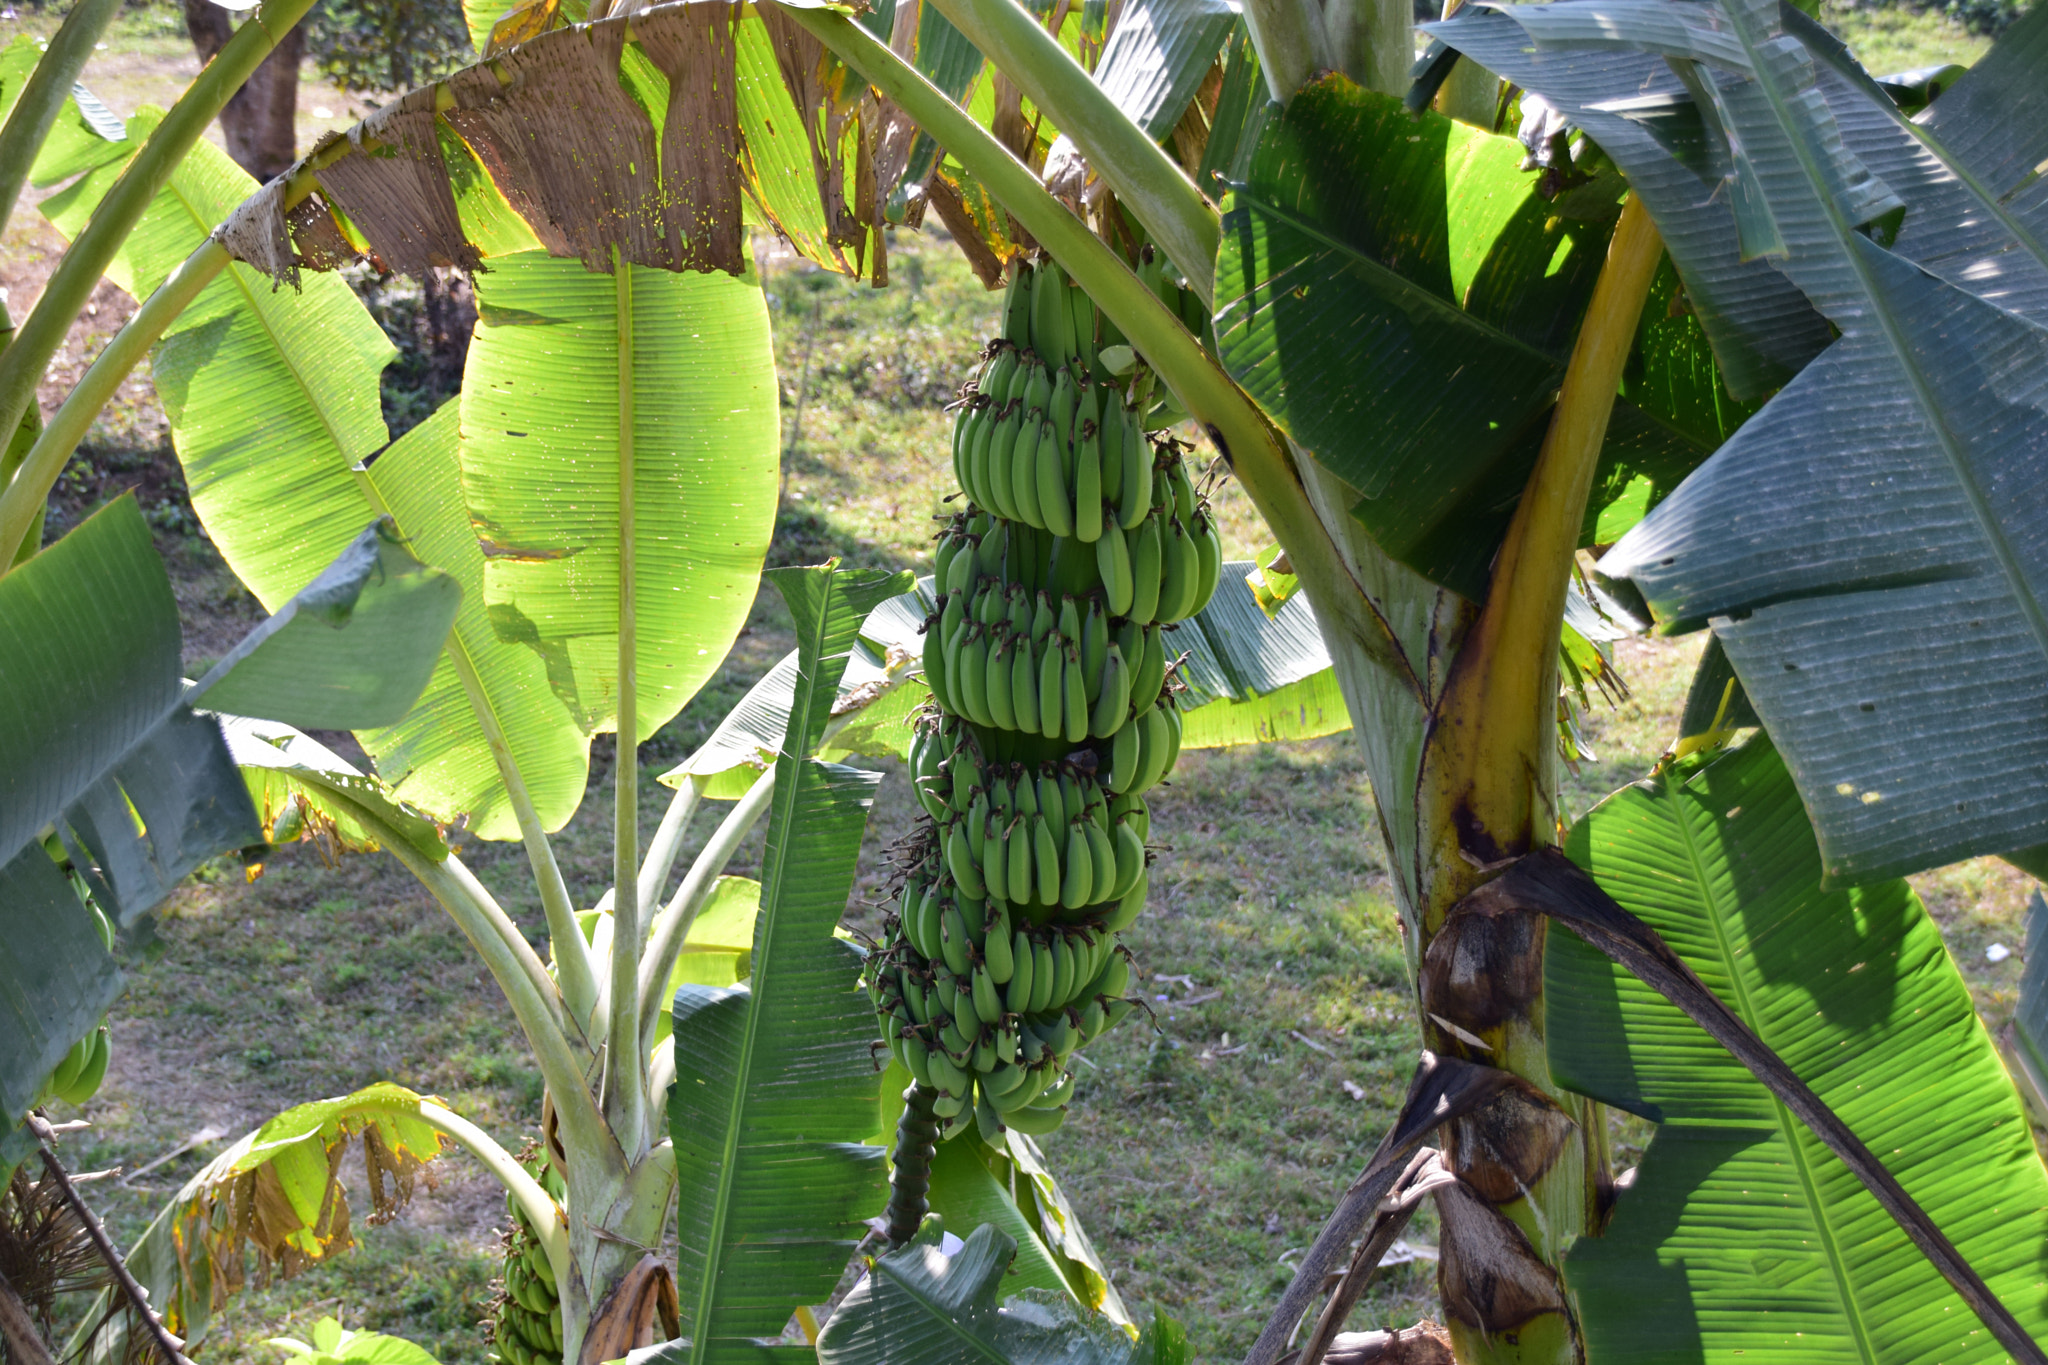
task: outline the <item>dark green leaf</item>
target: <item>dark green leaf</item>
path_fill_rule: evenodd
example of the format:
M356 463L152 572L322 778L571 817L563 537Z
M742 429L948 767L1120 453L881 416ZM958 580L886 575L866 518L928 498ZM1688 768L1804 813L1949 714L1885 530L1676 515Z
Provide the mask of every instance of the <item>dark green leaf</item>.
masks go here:
M1238 22L1238 5L1230 0L1128 0L1121 10L1093 77L1118 108L1149 137L1160 140L1173 130Z
M2025 125L1986 134L1958 113L1939 143L1905 122L1876 87L1844 77L1793 37L1774 33L1777 10L1743 3L1697 10L1719 18L1715 52L1741 37L1715 103L1757 174L1737 178L1767 209L1788 250L1778 265L1844 333L1602 562L1603 571L1632 580L1669 630L1712 622L1757 711L1785 753L1815 822L1830 875L1869 879L2048 841L2048 693L2048 495L2048 257L2042 247L2048 199L2026 158L2048 135ZM2048 82L2048 46L2037 14L1983 89L2010 89L2014 108L2032 108L2024 78ZM1889 193L1905 200L1904 222L1889 250L1857 227ZM1948 138L1971 148L1976 177L1941 159ZM1665 42L1620 23L1607 41Z
M1652 213L1732 393L1743 400L1761 400L1819 353L1831 337L1825 322L1790 282L1763 260L1744 260L1737 250L1734 215L1727 198L1677 158L1640 117L1644 98L1683 98L1684 82L1660 57L1645 53L1540 45L1507 13L1468 5L1452 19L1424 29L1524 89L1540 92L1618 164Z
M1483 597L1491 560L1537 455L1581 311L1603 261L1621 189L1617 176L1582 187L1568 204L1541 199L1518 143L1430 113L1417 120L1401 102L1329 77L1303 90L1264 133L1246 180L1228 200L1216 276L1217 347L1225 366L1292 438L1362 496L1352 512L1391 557L1471 598ZM1684 472L1709 449L1673 427L1618 404L1610 438L1609 463ZM1600 487L1619 497L1629 480L1610 477Z
M2038 1294L2040 1248L2048 1237L2048 1184L2015 1096L1936 927L1903 881L1825 892L1817 849L1791 778L1768 740L1762 737L1703 761L1680 761L1609 799L1572 829L1566 852L1627 909L1646 921L1692 969L1872 1150L2032 1333L2048 1332L2048 1312ZM1604 1236L1579 1241L1567 1264L1593 1358L1623 1362L1718 1357L1740 1350L1775 1361L2003 1360L2005 1354L1861 1183L1718 1044L1668 1002L1567 932L1552 935L1545 976L1552 1074L1562 1084L1662 1124Z
M856 986L858 952L832 934L845 907L878 775L808 759L826 720L860 624L880 601L907 586L907 576L826 568L772 571L796 621L799 655L788 729L778 755L749 985L723 990L687 984L676 993L673 1021L676 1079L668 1098L679 1183L678 1291L685 1346L679 1358L694 1362L753 1359L756 1339L777 1336L794 1308L827 1299L863 1229L862 1218L883 1203L884 1151L861 1142L875 1125L877 1072L870 1057L874 1015Z
M847 1296L819 1338L817 1359L826 1365L1131 1365L1133 1342L1104 1318L1083 1318L1070 1297L1041 1291L997 1302L1016 1246L992 1224L978 1227L951 1257L938 1249L939 1223L934 1219L910 1244L876 1261L866 1279Z
M43 1083L77 1040L86 1035L121 991L122 975L104 946L92 912L83 905L58 867L38 843L29 843L0 869L0 1027L11 1041L0 1053L0 1126L12 1127L34 1102Z
M404 716L421 694L440 655L463 593L454 577L418 561L398 539L389 519L370 526L325 570L260 627L250 633L195 686L188 700L215 710L315 729L353 729L392 724Z

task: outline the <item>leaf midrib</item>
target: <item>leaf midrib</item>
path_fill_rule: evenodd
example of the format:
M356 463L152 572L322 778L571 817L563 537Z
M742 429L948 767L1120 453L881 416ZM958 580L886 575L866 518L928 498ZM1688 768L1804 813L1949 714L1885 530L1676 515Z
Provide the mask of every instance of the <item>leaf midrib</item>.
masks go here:
M1780 1134L1791 1154L1793 1167L1837 1286L1838 1295L1861 1359L1868 1365L1878 1365L1878 1358L1868 1333L1849 1271L1803 1143L1806 1132L1774 1092L1770 1097ZM1728 936L1726 912L1715 893L1689 816L1705 807L1687 797L1682 785L1674 781L1670 767L1663 774L1666 797L1672 802L1672 814L1720 956L1734 995L1736 1011L1761 1039L1761 1016L1754 1006L1735 949Z

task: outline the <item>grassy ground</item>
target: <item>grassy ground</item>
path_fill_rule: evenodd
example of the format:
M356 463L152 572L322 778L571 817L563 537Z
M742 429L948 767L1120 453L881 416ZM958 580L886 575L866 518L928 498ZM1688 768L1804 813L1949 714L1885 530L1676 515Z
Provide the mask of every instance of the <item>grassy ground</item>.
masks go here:
M1299 1252L1389 1120L1418 1041L1362 769L1345 737L1309 743L1190 755L1155 804L1155 840L1171 847L1156 876L1153 909L1129 935L1160 1013L1157 1033L1132 1024L1089 1050L1073 1120L1043 1144L1129 1302L1157 1302L1189 1323L1204 1360L1240 1355ZM390 859L358 857L330 867L302 849L280 856L254 885L225 864L208 869L171 902L156 950L130 962L130 987L114 1019L114 1069L68 1154L76 1166L138 1168L214 1132L132 1182L94 1187L118 1234L130 1237L220 1143L294 1102L387 1078L445 1096L511 1146L538 1124L539 1084L507 1011L447 920ZM928 567L930 520L947 481L942 407L963 377L974 343L994 328L994 306L942 242L898 237L888 291L869 291L771 256L766 263L783 388L786 461L774 562ZM492 1273L491 1228L504 1220L496 1187L459 1156L394 1225L364 1231L364 1249L233 1304L204 1348L208 1360L277 1360L262 1339L303 1329L320 1314L414 1338L451 1365L483 1359L474 1323ZM134 379L103 421L57 499L60 526L124 487L139 487L173 568L194 660L215 657L256 615L193 524L147 380ZM1587 722L1599 758L1567 782L1575 811L1644 772L1669 740L1699 640L1621 644L1634 699ZM1996 862L1979 861L1916 878L1995 1030L2010 1018L2021 964L1985 961L1992 942L2017 948L2025 880ZM85 79L122 112L171 97L191 65L180 35L147 10L126 15ZM722 673L644 753L653 772L696 746L739 695L792 645L787 616L767 592ZM1974 55L1983 44L1941 19L1848 9L1828 14L1881 71ZM609 761L600 745L589 800L558 844L573 891L588 905L608 880ZM1406 1237L1417 1257L1388 1271L1354 1325L1410 1322L1433 1305L1433 1218L1425 1211ZM883 849L908 827L914 811L893 764L870 828L850 922L873 924ZM21 317L59 244L31 213L9 226L0 274ZM533 938L542 922L517 848L475 845L463 853ZM44 396L51 403L132 306L108 287L76 330ZM1219 495L1228 552L1245 556L1266 540L1244 499L1227 484ZM347 115L339 95L309 89L301 105ZM641 799L650 827L662 805L652 785ZM756 867L758 838L733 870Z

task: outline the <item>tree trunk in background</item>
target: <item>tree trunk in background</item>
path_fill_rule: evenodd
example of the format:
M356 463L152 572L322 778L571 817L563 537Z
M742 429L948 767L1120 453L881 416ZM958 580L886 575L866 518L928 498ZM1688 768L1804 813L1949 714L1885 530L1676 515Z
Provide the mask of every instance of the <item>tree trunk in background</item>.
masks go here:
M219 117L230 156L259 180L267 180L288 168L295 158L295 119L299 71L304 52L304 25L294 25L222 110ZM203 64L211 61L234 33L230 12L209 0L182 0L187 31Z

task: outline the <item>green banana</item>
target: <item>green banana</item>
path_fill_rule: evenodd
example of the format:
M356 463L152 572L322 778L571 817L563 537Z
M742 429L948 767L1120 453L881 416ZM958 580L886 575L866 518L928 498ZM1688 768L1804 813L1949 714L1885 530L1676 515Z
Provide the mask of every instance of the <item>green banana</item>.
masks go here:
M1067 282L1064 273L1055 261L1047 259L1039 263L1034 273L1031 318L1033 349L1049 364L1061 364L1072 352L1072 320L1066 297Z
M1092 706L1100 694L1110 638L1108 619L1098 603L1091 601L1084 618L1081 642L1081 656L1088 703Z
M73 1105L82 1105L94 1097L102 1083L110 1061L110 1039L107 1026L101 1023L88 1038L87 1059L68 1085L59 1089L59 1097Z
M1031 1002L1033 991L1035 958L1032 942L1025 930L1019 928L1013 931L1012 951L1014 966L1005 994L1005 1002L1010 1013L1021 1014Z
M1133 671L1130 704L1134 712L1141 713L1155 704L1159 697L1164 682L1166 663L1165 657L1164 634L1157 626L1149 626L1143 632L1142 652Z
M941 954L949 969L956 975L964 974L969 970L970 954L970 940L957 903L950 903L941 915Z
M1028 261L1020 258L1016 261L1007 286L1002 314L1002 336L1019 348L1029 349L1033 343L1031 331L1034 269Z
M1021 815L1015 818L1006 832L1004 840L1009 901L1019 904L1028 904L1031 899L1034 854L1029 820Z
M1037 419L1032 412L1015 410L1005 421L991 444L983 474L988 508L1005 521L1017 521L1019 512L1013 497L1012 474L1017 447L1028 443L1036 429Z
M1127 539L1124 535L1105 535L1095 542L1097 568L1105 588L1105 600L1113 616L1129 616L1132 607L1134 587L1133 573Z
M1052 826L1043 814L1033 819L1032 828L1036 900L1050 904L1058 898L1061 885L1061 863L1059 849Z
M1013 640L1006 632L989 655L984 689L986 707L993 725L1001 729L1012 730L1017 728L1017 717L1012 705L1012 682L1013 674L1011 652Z
M1085 832L1086 820L1075 820L1067 828L1063 876L1058 885L1057 901L1062 908L1071 911L1086 905L1093 890L1093 861Z
M1065 1107L1043 1111L1031 1105L1004 1112L1003 1118L1009 1127L1031 1136L1040 1136L1056 1131L1063 1123L1066 1113Z
M1025 429L1018 438L1010 462L1009 485L1012 500L1016 508L1015 519L1033 527L1044 527L1051 524L1042 505L1043 485L1039 470L1047 454L1045 446L1054 428L1033 414L1027 414Z
M1131 619L1142 622L1157 620L1164 568L1160 516L1147 514L1140 522L1136 529L1128 533L1133 582L1132 602L1128 614Z
M1110 644L1100 675L1102 679L1101 691L1091 712L1089 734L1097 738L1107 738L1126 722L1129 714L1132 678L1122 652L1115 644Z
M1050 1007L1055 987L1056 956L1052 944L1052 934L1034 941L1033 946L1034 962L1032 991L1027 1013L1038 1014Z
M986 912L981 947L991 980L998 987L1012 980L1015 972L1014 940L1007 902L997 902Z
M1098 824L1091 820L1083 822L1092 862L1092 886L1089 899L1086 904L1092 905L1112 899L1117 870L1115 848L1109 834Z
M1117 730L1112 740L1110 768L1106 783L1109 790L1121 794L1130 792L1135 781L1142 756L1142 717Z
M1101 429L1093 420L1083 423L1075 445L1074 508L1073 521L1075 538L1084 543L1095 543L1103 537L1105 530L1104 502L1102 496Z
M1192 542L1179 519L1172 519L1161 528L1164 541L1162 584L1157 619L1163 622L1176 622L1192 614L1199 581L1199 566Z
M975 1010L984 1024L993 1026L999 1024L1004 1012L1003 1003L997 991L996 986L987 968L983 965L975 968L971 977L972 994Z
M1084 675L1077 646L1069 640L1065 648L1062 709L1063 719L1062 735L1068 744L1078 744L1085 738L1089 719Z
M968 821L964 818L953 821L947 832L945 848L947 866L958 886L969 895L978 898L987 895L986 883L981 875L967 827Z
M977 624L971 623L966 628L967 634L960 648L956 667L949 668L948 678L958 683L957 689L964 714L975 723L987 726L994 724L987 704L988 662L989 644L987 632Z
M1212 519L1203 512L1198 512L1191 531L1197 555L1198 570L1195 600L1190 612L1199 611L1208 603L1220 582L1222 547L1220 537Z
M1120 901L1137 882L1145 868L1145 847L1142 839L1133 827L1129 817L1115 823L1115 878L1107 899Z
M1064 695L1064 653L1062 637L1055 634L1048 637L1044 654L1039 666L1037 694L1039 721L1037 732L1047 738L1058 739L1062 732L1061 714Z
M1043 520L1039 523L1057 537L1072 537L1075 533L1074 516L1066 470L1067 453L1065 440L1059 433L1066 430L1049 417L1043 424L1036 462L1037 498Z

